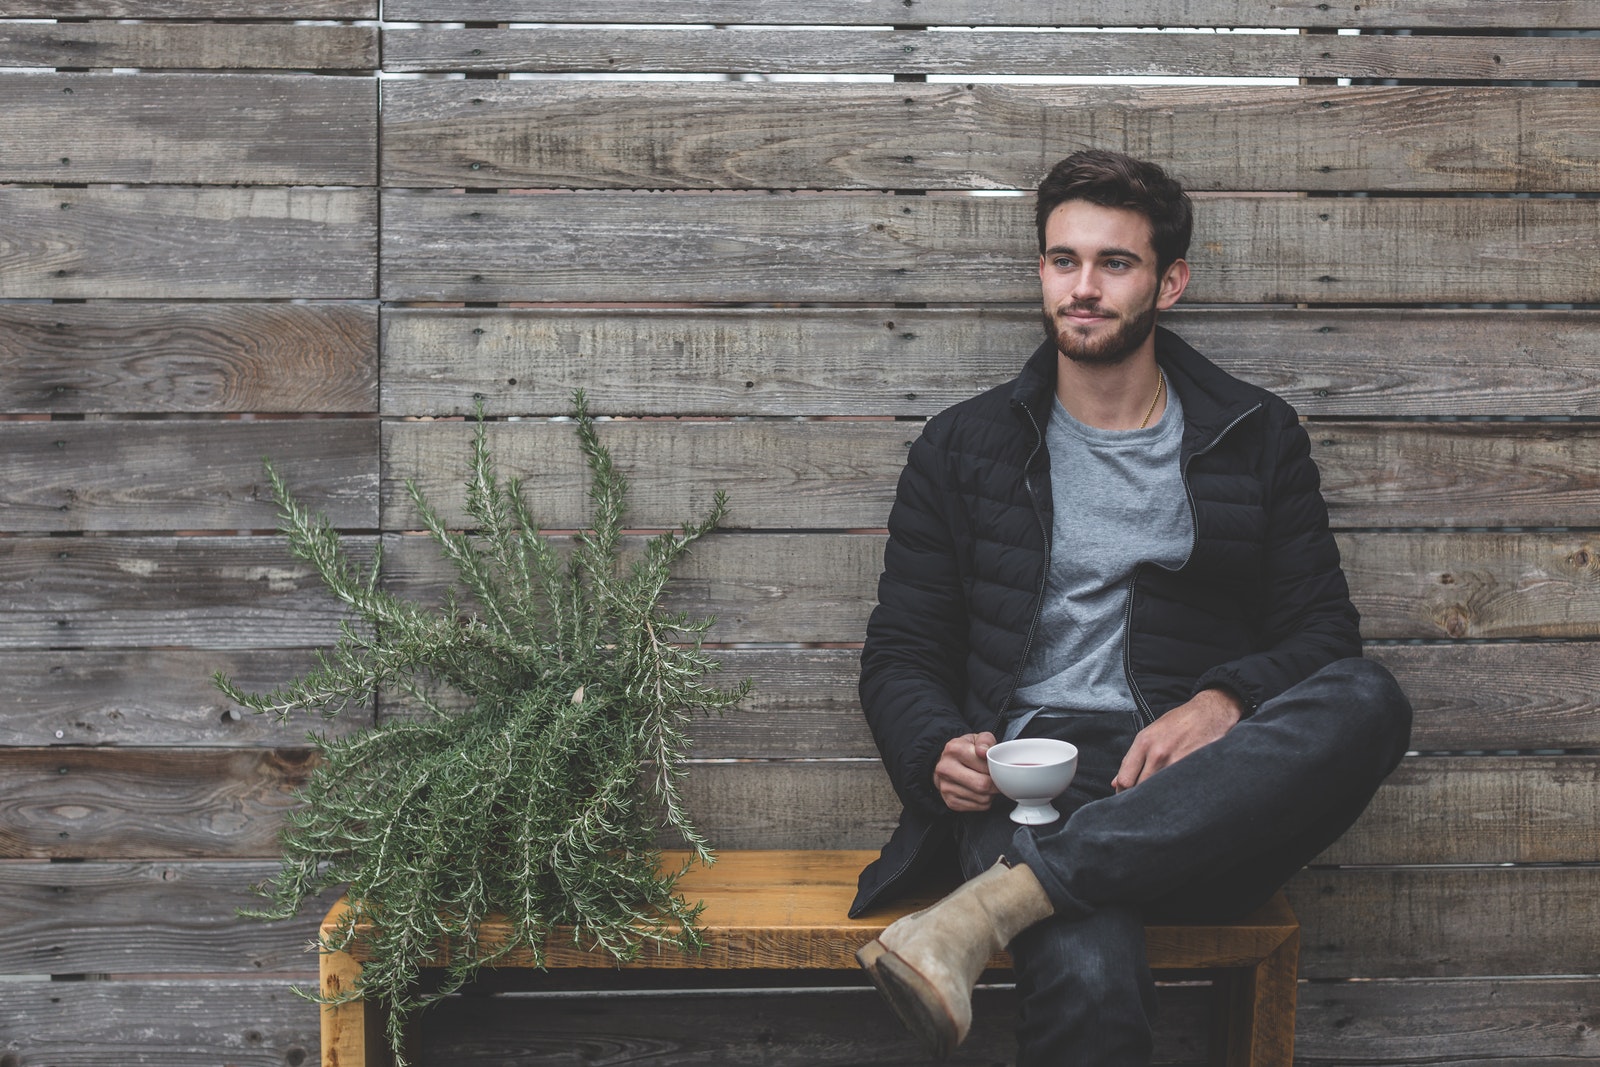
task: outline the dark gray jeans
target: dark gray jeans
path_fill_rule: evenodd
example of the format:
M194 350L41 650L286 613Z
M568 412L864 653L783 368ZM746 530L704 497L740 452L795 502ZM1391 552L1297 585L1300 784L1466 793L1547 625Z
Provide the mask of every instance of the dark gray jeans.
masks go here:
M1265 704L1225 736L1118 795L1109 786L1139 726L1134 717L1101 712L1034 719L1022 736L1053 736L1080 747L1079 767L1069 791L1055 802L1064 820L1044 827L1019 827L1008 820L1013 803L1001 796L990 811L960 816L956 830L964 875L972 878L1004 855L1031 868L1056 906L1056 914L1021 933L1011 944L1020 998L1019 1067L1120 1067L1149 1064L1155 1008L1154 987L1145 959L1145 919L1220 920L1244 914L1265 902L1293 873L1331 844L1359 815L1407 749L1412 708L1388 671L1370 660L1348 659L1331 665Z

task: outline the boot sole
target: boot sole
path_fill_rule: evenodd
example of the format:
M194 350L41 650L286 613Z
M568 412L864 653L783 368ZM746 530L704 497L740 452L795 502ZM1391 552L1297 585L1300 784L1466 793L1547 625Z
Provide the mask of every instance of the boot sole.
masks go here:
M891 950L875 939L857 951L857 960L903 1024L939 1059L947 1058L959 1042L955 1022L935 988Z

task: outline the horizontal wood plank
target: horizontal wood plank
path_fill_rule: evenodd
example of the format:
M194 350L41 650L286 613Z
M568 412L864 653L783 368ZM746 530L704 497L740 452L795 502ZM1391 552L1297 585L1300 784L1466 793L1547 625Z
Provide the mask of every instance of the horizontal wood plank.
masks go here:
M1315 861L1319 864L1427 864L1600 862L1600 846L1591 830L1600 808L1600 768L1593 757L1411 757L1383 784L1370 807L1343 838ZM887 841L901 808L876 760L853 761L695 763L684 787L686 802L698 828L720 847L732 849L877 848Z
M1388 977L1438 977L1535 974L1576 975L1592 973L1594 940L1600 933L1600 871L1593 867L1535 868L1493 867L1485 868L1383 869L1307 869L1287 885L1289 900L1302 924L1301 978Z
M234 709L209 681L212 673L221 669L249 690L266 691L312 667L310 651L0 652L0 675L12 680L0 702L0 745L53 745L236 746L297 745L309 728L334 735L358 728L363 717L351 711L332 719L298 717L287 723ZM1365 654L1391 668L1416 709L1411 747L1425 751L1522 750L1600 747L1600 719L1593 694L1600 691L1600 668L1587 643L1558 643L1369 647ZM694 755L699 758L869 758L877 756L857 699L858 649L729 649L713 651L723 670L708 679L721 685L752 678L755 690L738 709L694 723ZM384 715L405 714L405 700L388 693L382 705Z
M389 20L686 23L806 25L919 25L1245 27L1331 28L1335 27L1459 29L1505 27L1563 29L1598 27L1600 16L1585 0L1507 0L1487 6L1476 0L1170 0L996 0L820 0L698 0L663 4L657 0L606 0L579 9L557 0L388 0L384 14Z
M640 527L670 527L707 510L718 487L736 501L724 525L730 529L858 528L882 526L894 498L895 486L920 425L903 422L774 422L610 422L599 425L600 438L631 481L629 521ZM1391 526L1587 526L1600 508L1600 428L1587 424L1537 425L1519 423L1400 424L1313 422L1307 425L1334 527ZM465 483L475 426L455 422L386 424L383 436L383 511L385 528L418 528L421 524L403 483L411 479L453 525L471 525L465 510ZM588 521L587 472L569 423L495 423L485 429L500 470L537 487L533 512L549 528L576 528Z
M1307 978L1548 974L1581 974L1593 964L1590 948L1600 924L1599 872L1593 867L1495 867L1491 868L1311 869L1290 883L1290 899L1303 926L1301 976ZM314 973L315 957L305 950L332 898L311 904L291 923L270 925L237 919L235 908L260 903L248 890L277 868L268 862L50 863L0 862L0 912L9 936L0 940L0 967L7 973Z
M312 757L308 749L125 749L56 747L0 749L0 809L7 813L0 835L0 855L9 858L249 858L275 855L280 820L309 773ZM1321 864L1600 863L1600 849L1591 830L1600 813L1600 771L1593 757L1412 757L1381 787L1372 805L1348 833L1316 861ZM694 762L685 785L685 802L698 828L720 847L731 849L876 848L888 839L900 807L877 760Z
M379 35L375 26L200 23L74 23L40 24L16 23L0 26L0 65L11 67L65 67L165 69L235 69L354 70L377 68Z
M372 19L378 16L378 0L289 0L279 3L268 0L0 0L0 18L35 18L236 19Z
M382 406L385 415L462 415L481 402L489 415L559 415L571 412L571 391L582 386L597 415L928 415L1011 378L1041 338L1036 309L971 306L945 309L386 309L383 313L384 365ZM1225 369L1277 392L1307 415L1600 415L1600 313L1579 311L1265 310L1189 310L1180 306L1160 319Z
M140 189L76 188L0 188L0 299L27 298L371 298L376 278L377 205L371 189L256 188L218 189L154 186Z
M1156 87L903 84L601 83L539 80L386 82L383 118L383 185L419 187L682 189L1033 189L1055 161L1075 148L1110 145L1169 167L1191 191L1590 191L1600 188L1600 120L1585 89L1494 87ZM1497 130L1497 137L1462 142L1464 125Z
M566 1063L573 1047L603 1046L620 1054L646 1055L662 1065L703 1065L708 1059L756 1057L768 1067L832 1067L863 1062L932 1065L915 1057L909 1039L872 989L854 988L572 995L516 992L450 998L432 1007L417 1031L419 1062L485 1066L513 1060L528 1067ZM70 983L25 982L0 984L0 1016L15 1020L23 1062L68 1058L84 1067L141 1064L210 1067L220 1049L239 1067L297 1067L313 1058L318 1037L316 1014L285 979L207 979ZM1408 1064L1511 1067L1586 1059L1593 1040L1583 1022L1600 994L1593 979L1524 978L1302 984L1298 994L1296 1061L1312 1066ZM1205 987L1161 985L1156 1063L1202 1063L1207 1025ZM957 1064L1008 1062L1014 1055L1015 990L1003 984L975 992L973 1033L949 1062Z
M863 988L712 993L594 994L583 998L529 992L451 998L434 1007L418 1034L422 1061L489 1067L513 1059L526 1067L554 1067L567 1061L573 1046L614 1048L622 1055L642 1055L665 1067L747 1058L772 1067L840 1067L867 1062L929 1067L873 991ZM1524 1067L1579 1061L1590 1057L1594 1040L1588 1020L1600 989L1595 979L1529 979L1404 980L1378 983L1302 983L1298 993L1295 1062L1314 1067L1426 1064L1441 1067ZM1155 1062L1204 1062L1207 991L1204 987L1161 985ZM1012 1029L1017 1009L1014 988L1002 984L975 992L973 1033L949 1062L966 1066L1012 1062L1015 1053Z
M924 32L916 30L634 29L613 27L601 29L549 27L534 29L391 29L384 34L384 68L389 71L677 72L751 72L1229 77L1282 77L1510 80L1576 80L1600 78L1600 47L1590 38L1554 38L1256 34L1135 34L1111 32Z
M120 974L293 974L315 980L318 959L311 948L319 923L337 893L308 903L304 914L283 923L268 923L240 918L236 910L265 904L251 889L277 872L277 862L105 862L59 863L0 860L0 922L8 932L0 942L0 974Z
M306 565L289 558L283 539L273 537L17 537L0 540L0 649L141 647L263 648L300 647L333 639L341 613ZM1593 538L1577 534L1359 533L1338 535L1347 573L1368 639L1591 637L1600 629L1600 564ZM710 634L715 641L859 641L875 595L884 539L878 534L723 534L712 534L679 563L667 601L693 615L716 615ZM448 575L429 538L390 535L385 554L385 584L395 592L427 598L438 594ZM351 535L345 539L358 559L371 550L371 538Z
M262 421L0 422L0 448L8 457L7 477L0 484L0 530L21 532L272 529L279 524L279 513L263 460L265 456L303 505L324 513L336 527L373 529L378 523L378 423L367 419L294 419Z
M383 195L384 300L583 302L706 301L963 301L980 292L989 300L1033 303L1039 294L1032 204L1023 198L828 194L566 193L485 196L388 192ZM1588 302L1600 291L1600 270L1589 238L1600 229L1600 200L1328 199L1217 197L1198 204L1189 299L1217 303L1488 301Z
M236 707L212 685L211 674L221 670L248 691L266 692L316 666L311 650L236 652L154 650L126 652L0 652L0 676L8 680L0 699L0 746L86 745L250 747L303 745L308 729L329 735L343 735L372 722L372 713L351 709L332 719L302 715L285 722Z
M1427 639L1563 637L1590 638L1600 631L1600 544L1582 534L1406 533L1352 532L1338 535L1344 566L1367 639ZM882 567L882 536L871 534L716 534L710 535L679 563L666 601L694 616L715 615L709 638L716 641L860 641ZM396 592L425 597L440 595L447 574L428 538L390 536L385 547L386 584Z
M184 647L219 649L301 648L336 641L345 614L308 565L292 558L282 537L26 537L0 538L0 649L44 649ZM355 560L370 561L375 538L347 535L345 546Z
M1427 1064L1442 1067L1527 1067L1592 1059L1596 1039L1590 1018L1600 997L1600 983L1592 978L1473 979L1301 984L1299 991L1296 1025L1295 1061L1310 1067L1352 1067L1357 1064Z
M219 979L214 977L188 980L56 982L40 981L0 982L0 1016L8 1020L8 1047L22 1064L70 1062L78 1067L117 1067L139 1065L185 1067L215 1067L221 1055L234 1067L299 1067L316 1062L319 1042L319 1009L294 991L296 983L286 979Z
M60 747L0 749L0 812L0 858L56 858L139 859L176 857L207 858L271 857L278 853L278 834L283 814L298 805L292 793L308 780L315 756L309 749L239 750L100 749Z
M1600 540L1589 534L1365 534L1340 536L1343 565L1362 616L1362 633L1368 638L1451 638L1594 637L1600 624Z
M378 314L374 306L357 304L0 304L0 359L8 369L0 389L0 409L7 413L170 412L372 412L378 403Z
M375 179L377 83L370 79L305 75L233 74L106 74L0 73L0 97L8 102L8 120L0 137L0 180L18 182L371 185ZM58 226L68 220L58 208Z

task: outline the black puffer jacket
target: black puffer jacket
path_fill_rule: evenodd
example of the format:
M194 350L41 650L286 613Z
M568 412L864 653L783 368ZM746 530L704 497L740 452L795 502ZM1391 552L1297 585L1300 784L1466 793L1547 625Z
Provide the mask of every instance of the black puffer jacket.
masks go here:
M1045 343L1015 379L931 418L911 450L891 514L884 567L862 654L861 699L871 728L904 809L899 827L880 859L863 871L852 916L902 891L943 851L949 814L931 779L944 743L965 733L998 730L1034 635L1052 545L1051 474L1043 434L1055 388L1056 352ZM1157 358L1182 403L1185 421L1180 463L1193 509L1195 543L1188 562L1176 572L1149 563L1136 567L1129 596L1123 663L1140 712L1147 722L1206 688L1222 687L1242 698L1247 712L1337 659L1360 655L1357 612L1350 601L1306 436L1291 406L1272 394L1226 374L1169 331L1157 329ZM1093 545L1057 545L1053 551L1093 551Z

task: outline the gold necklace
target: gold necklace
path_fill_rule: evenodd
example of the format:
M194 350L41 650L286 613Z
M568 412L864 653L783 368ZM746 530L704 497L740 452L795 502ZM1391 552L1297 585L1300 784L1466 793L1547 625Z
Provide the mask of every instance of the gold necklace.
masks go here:
M1139 429L1146 429L1157 404L1160 400L1164 390L1165 381L1163 373L1158 366L1158 387L1150 406L1140 425Z

